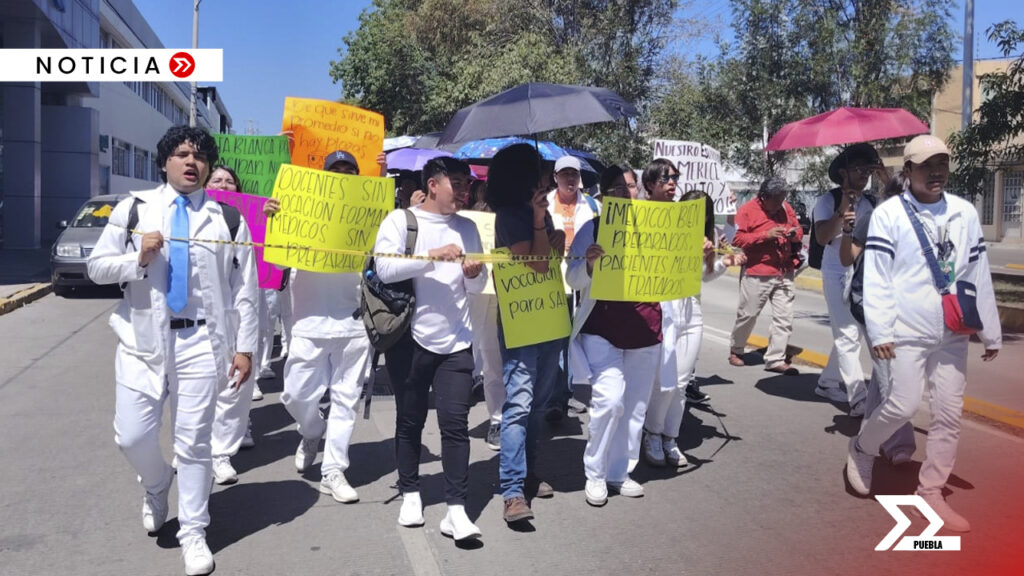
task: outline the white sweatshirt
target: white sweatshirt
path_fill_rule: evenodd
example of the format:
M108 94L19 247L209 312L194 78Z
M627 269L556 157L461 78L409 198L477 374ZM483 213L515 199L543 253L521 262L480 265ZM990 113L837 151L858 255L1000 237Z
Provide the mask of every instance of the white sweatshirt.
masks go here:
M293 324L292 333L303 338L329 338L366 336L365 330L362 320L353 318L353 314L359 305L360 291L360 273L321 273L297 270L292 280Z
M416 343L431 352L438 354L449 354L470 348L473 338L467 293L480 294L485 287L488 273L486 268L472 280L463 275L461 262L439 262L392 258L378 258L376 262L377 273L382 281L389 283L412 279L416 298L416 308L413 316L412 335ZM452 244L460 246L464 253L478 253L482 251L479 234L474 222L457 214L447 215L433 214L414 206L411 210L416 217L418 230L414 255L426 256L430 250ZM402 210L395 210L380 224L374 252L404 253L406 244L406 218Z
M919 240L900 198L895 197L879 204L872 215L864 255L864 309L869 341L877 344L910 342L937 343L942 341L946 333L940 294L936 288ZM972 282L977 290L977 308L984 327L978 335L987 349L1001 349L1001 330L982 231L975 207L965 200L949 194L943 194L946 204L945 225L948 229L948 237L955 247L953 256L956 281ZM906 191L903 195L917 212L926 230L936 237L936 217Z

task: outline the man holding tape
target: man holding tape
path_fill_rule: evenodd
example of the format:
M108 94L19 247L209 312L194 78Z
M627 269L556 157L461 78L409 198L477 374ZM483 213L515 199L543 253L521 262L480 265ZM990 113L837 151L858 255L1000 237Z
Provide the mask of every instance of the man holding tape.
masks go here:
M209 523L208 501L212 482L211 437L218 391L229 383L236 388L249 378L257 337L257 273L252 247L232 244L232 234L223 213L229 208L207 198L204 187L219 153L214 139L202 129L175 125L159 141L157 159L165 184L153 190L135 192L116 206L88 262L89 277L98 284L123 283L124 298L109 320L119 340L115 362L116 402L114 425L116 442L136 472L146 491L142 509L143 526L150 534L159 530L167 520L169 489L175 475L160 451L160 429L165 400L171 399L174 451L178 461L178 536L187 575L208 574L214 569L213 557L205 541L205 528ZM243 219L234 238L244 245L251 237Z
M294 464L298 472L305 472L315 461L321 437L326 436L319 491L332 496L337 502L350 503L358 501L359 495L343 475L349 466L349 446L355 425L357 404L362 380L370 354L370 345L362 321L353 315L360 305L360 273L333 274L296 270L292 286L293 301L291 339L288 358L284 371L284 387L281 400L289 414L296 420L301 439L296 450ZM340 174L358 175L359 169L355 157L347 151L337 150L328 155L323 170ZM330 394L331 407L326 423L320 411L319 400L328 389ZM264 210L269 218L280 212L280 203L275 197L267 200Z
M943 141L929 134L916 137L905 147L904 156L908 187L900 196L883 203L872 214L864 254L864 315L875 358L889 362L893 387L882 405L866 416L859 435L850 440L846 477L856 494L869 495L874 461L882 444L915 415L926 388L930 394L931 421L927 435L926 456L920 470L917 492L954 532L970 531L970 523L947 504L942 493L955 462L963 409L969 334L976 333L985 347L984 362L996 358L1001 347L1001 330L981 226L973 204L943 191L949 175L950 152Z

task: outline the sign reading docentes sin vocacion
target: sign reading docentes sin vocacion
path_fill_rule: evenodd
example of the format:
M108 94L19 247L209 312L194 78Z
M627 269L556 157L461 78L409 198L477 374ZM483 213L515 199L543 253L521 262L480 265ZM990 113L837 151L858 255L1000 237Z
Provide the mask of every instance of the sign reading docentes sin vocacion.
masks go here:
M356 272L362 269L365 259L362 253L372 250L380 223L394 207L394 184L392 179L387 178L344 175L292 165L281 165L278 172L273 195L280 203L280 211L267 221L267 244L280 247L266 247L263 258L268 262L282 266L317 272ZM357 251L358 254L337 253L331 250Z
M603 203L597 242L605 252L595 263L591 293L593 298L607 301L650 302L668 301L695 295L700 292L703 257L704 203L700 200L674 203L606 198Z

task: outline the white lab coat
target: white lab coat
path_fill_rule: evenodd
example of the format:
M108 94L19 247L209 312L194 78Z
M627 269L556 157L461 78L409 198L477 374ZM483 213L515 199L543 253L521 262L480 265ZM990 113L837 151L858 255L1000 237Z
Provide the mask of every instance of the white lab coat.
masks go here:
M117 353L137 357L148 368L145 372L119 375L119 384L159 399L164 391L172 340L166 301L168 243L146 268L138 266L138 249L141 245L141 235L134 234L134 246L130 243L126 246L126 226L132 199L139 198L137 231L159 231L170 237L170 218L162 199L166 184L155 189L131 193L131 197L120 202L113 211L106 227L88 260L88 274L96 284L125 283L124 298L108 322L121 342ZM258 338L258 321L256 308L258 284L255 261L251 247L196 242L192 248L202 285L202 300L219 382L226 382L233 355L237 352L255 352ZM200 208L202 218L195 233L196 238L227 241L232 239L220 205L207 196ZM251 239L244 218L240 223L237 240L244 243Z

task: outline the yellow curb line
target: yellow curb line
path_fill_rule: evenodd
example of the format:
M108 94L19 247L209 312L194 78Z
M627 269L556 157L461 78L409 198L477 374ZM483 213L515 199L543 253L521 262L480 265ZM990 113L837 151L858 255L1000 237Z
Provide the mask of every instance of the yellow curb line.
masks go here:
M0 299L0 316L43 297L53 291L52 284L48 283L39 283L15 293L9 297Z
M964 411L1020 430L1024 430L1024 413L968 396L964 396ZM801 360L807 364L823 369L828 363L828 355L805 349L793 358ZM769 340L762 336L752 335L748 338L747 345L756 349L767 347Z
M1013 269L1024 270L1024 264L1020 264L1010 263L1005 265L1005 267Z

